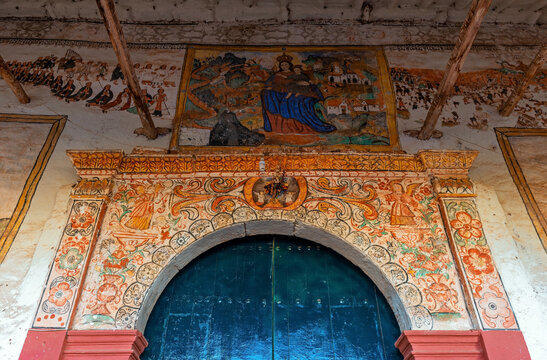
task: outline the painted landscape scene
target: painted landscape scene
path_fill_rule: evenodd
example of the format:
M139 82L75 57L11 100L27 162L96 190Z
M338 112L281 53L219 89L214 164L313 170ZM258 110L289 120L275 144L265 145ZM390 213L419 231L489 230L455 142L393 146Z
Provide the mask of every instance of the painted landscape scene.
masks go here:
M387 110L393 102L387 68L382 52L378 49L334 49L326 50L314 48L232 48L228 49L205 47L188 49L177 112L180 123L179 145L194 144L220 146L286 145L303 146L346 144L376 146L387 149L394 145L390 135L394 122L394 115Z

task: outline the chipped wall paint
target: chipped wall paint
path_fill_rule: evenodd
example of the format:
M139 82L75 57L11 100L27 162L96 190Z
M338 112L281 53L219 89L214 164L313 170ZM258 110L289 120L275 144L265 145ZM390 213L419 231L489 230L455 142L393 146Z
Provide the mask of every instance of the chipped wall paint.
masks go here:
M41 88L26 85L32 101L28 106L18 105L7 87L0 87L0 102L3 112L68 115L67 125L40 183L26 218L12 247L0 269L1 286L0 299L3 309L9 309L9 313L3 312L0 346L9 357L17 358L41 296L36 290L44 286L49 265L53 263L54 255L68 215L67 203L71 186L77 179L64 151L76 148L121 148L129 153L136 145L167 149L169 139L163 138L151 141L135 137L132 132L138 124L138 116L121 111L103 113L96 109L83 107L76 103L59 101ZM451 117L452 111L456 111L462 121L454 126L440 126L444 138L422 142L400 134L403 151L414 153L421 148L476 149L481 151L469 175L476 185L476 203L493 258L533 358L542 358L547 351L538 330L546 320L542 307L547 300L544 284L546 256L499 150L492 126L517 126L519 115L503 118L496 114L495 106L480 103L488 117L488 127L482 130L471 128L466 125L475 114L475 104L462 105L464 96L460 95L460 107L446 110L442 117ZM450 52L440 49L418 49L412 50L390 48L385 51L391 68L443 70ZM515 48L506 51L476 50L470 54L463 71L468 72L500 69L500 60L515 65L520 58L525 65L534 56L534 49ZM62 58L68 47L35 45L23 46L2 44L0 50L7 61L35 61L38 57L53 53ZM156 50L136 49L131 53L135 62L153 61L168 63L174 58L183 59L184 50ZM416 129L425 115L426 108L407 106L409 118L398 118L399 130ZM83 48L74 49L82 58L103 59L114 67L116 62L111 49ZM536 88L531 97L541 103L546 93L540 88ZM157 122L163 126L171 124L167 118ZM402 96L403 102L410 105L410 99Z

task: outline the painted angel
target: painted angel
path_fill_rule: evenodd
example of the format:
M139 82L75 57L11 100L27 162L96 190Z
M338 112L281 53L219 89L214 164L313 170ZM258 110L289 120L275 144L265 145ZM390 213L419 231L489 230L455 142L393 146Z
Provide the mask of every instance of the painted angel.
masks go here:
M391 225L417 225L414 219L415 215L411 208L415 208L419 205L413 197L414 192L419 185L419 183L407 185L406 191L400 182L392 182L391 185L392 192L386 196L386 200L393 203L391 210Z
M162 185L159 185L146 187L142 185L135 185L131 184L131 187L135 190L137 197L134 201L134 207L128 215L129 219L125 224L125 226L136 230L145 230L149 228L151 223L152 217L154 213L154 200Z

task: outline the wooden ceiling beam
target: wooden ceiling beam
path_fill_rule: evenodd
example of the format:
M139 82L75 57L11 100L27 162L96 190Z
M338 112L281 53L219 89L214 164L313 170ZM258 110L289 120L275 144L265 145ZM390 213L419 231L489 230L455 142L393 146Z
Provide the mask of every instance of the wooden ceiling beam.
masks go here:
M130 92L134 100L142 124L142 128L135 129L135 134L147 136L150 139L155 139L159 135L167 133L171 129L161 128L156 128L147 105L141 95L141 89L132 64L120 23L115 10L115 6L113 0L96 0L99 11L102 17L123 74Z
M432 137L436 131L435 137L443 136L440 132L435 130L436 125L446 102L451 95L462 67L480 27L482 21L487 12L492 0L473 0L465 20L461 27L459 36L446 67L444 74L436 95L432 102L423 125L419 131L415 130L405 131L405 134L416 137L422 140L426 140Z
M515 86L512 92L506 101L500 106L499 111L500 115L506 117L510 115L513 111L517 104L522 98L528 86L532 80L535 76L538 70L540 69L547 59L547 43L542 45L542 46L531 63L528 67L522 79Z
M29 103L30 99L23 88L20 83L15 77L2 57L0 55L0 75L5 81L11 89L17 98L20 103L25 104Z

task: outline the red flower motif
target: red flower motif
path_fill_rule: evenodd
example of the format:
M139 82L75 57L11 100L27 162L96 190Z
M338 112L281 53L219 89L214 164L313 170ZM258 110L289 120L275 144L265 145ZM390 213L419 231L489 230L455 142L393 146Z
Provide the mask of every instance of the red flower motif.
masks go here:
M93 222L94 220L92 214L87 211L73 215L70 220L72 228L77 229L85 229L89 227Z
M475 248L468 250L467 255L462 257L463 261L467 266L467 269L472 273L476 275L487 274L492 273L494 269L492 262L491 256L486 252L482 252Z
M464 239L468 239L472 237L479 238L482 236L482 225L480 221L471 217L467 212L463 211L458 211L455 215L456 219L450 221L450 225L455 229L456 229L458 234Z
M50 290L48 300L52 303L59 307L63 306L72 296L74 292L70 289L70 285L66 282L61 282L55 286Z

